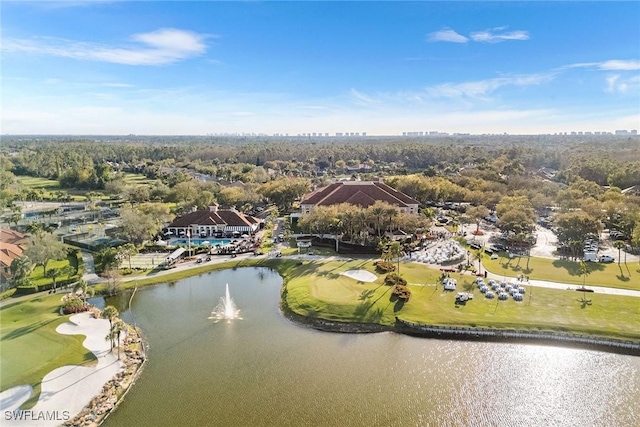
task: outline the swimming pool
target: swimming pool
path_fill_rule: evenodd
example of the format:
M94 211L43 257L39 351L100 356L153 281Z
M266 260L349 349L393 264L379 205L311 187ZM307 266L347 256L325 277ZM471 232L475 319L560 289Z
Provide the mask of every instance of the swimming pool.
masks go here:
M221 239L211 238L207 239L197 238L191 238L190 240L192 246L213 246L211 247L220 246L224 246L230 244L232 240L230 239ZM174 245L189 245L189 240L185 238L179 238L177 239L172 239L170 243Z

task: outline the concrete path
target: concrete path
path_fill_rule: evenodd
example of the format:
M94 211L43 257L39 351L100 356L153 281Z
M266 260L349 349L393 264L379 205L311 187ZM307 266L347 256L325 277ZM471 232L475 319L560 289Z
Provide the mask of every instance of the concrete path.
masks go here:
M103 280L95 272L95 268L93 255L90 253L85 251L81 251L81 254L84 265L84 272L81 279L85 280L88 284L94 284L99 283Z
M640 291L596 286L587 285L586 288L594 291L594 293L611 295L628 296L640 298ZM581 285L571 284L567 284L555 282L531 279L525 284L531 286L555 289L559 289L575 291L577 288L581 288ZM507 277L489 272L488 271L487 278L489 279L500 280L505 280L508 282L518 278L511 277Z

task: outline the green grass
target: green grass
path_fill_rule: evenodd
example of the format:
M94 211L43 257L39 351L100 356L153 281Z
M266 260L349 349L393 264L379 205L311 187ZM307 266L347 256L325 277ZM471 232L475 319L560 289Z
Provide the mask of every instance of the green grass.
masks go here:
M511 259L503 255L496 260L491 260L488 255L482 259L483 267L495 274L514 277L520 274L528 275L532 279L542 280L562 283L583 285L583 278L579 273L580 263L575 261L530 257L515 257ZM592 262L586 264L591 272L586 278L586 285L611 287L636 290L640 290L640 269L637 263L621 263L620 267L617 263L598 263Z
M40 295L24 301L9 303L0 309L0 390L5 390L18 385L31 385L35 390L27 404L28 408L37 402L40 391L40 385L44 376L56 368L66 365L85 365L97 362L95 356L81 345L86 337L79 335L62 335L55 332L57 326L67 321L70 316L61 316L58 311L62 294Z
M41 265L34 268L29 277L33 285L38 285L38 286L52 283L52 279L48 278L43 275L44 270ZM77 263L73 263L71 259L67 258L68 259L57 261L59 260L51 260L47 265L47 271L53 268L62 268L70 264L77 268ZM66 275L62 275L56 278L57 282L68 279ZM71 277L77 279L78 275L74 276Z
M147 178L144 174L125 173L124 176L124 180L126 184L133 185L141 185L145 184L148 185L154 182L154 181L155 180Z
M364 269L374 272L371 261L356 260L348 262L310 262L281 272L288 278L285 295L287 304L291 310L302 315L346 322L367 322L391 325L396 317L416 323L435 325L509 329L563 331L608 337L639 340L640 336L640 306L636 298L605 295L594 293L586 296L591 300L590 306L581 303L582 293L571 291L529 287L523 302L489 300L472 286L473 276L452 275L458 280L458 291L474 292L475 298L464 306L455 306L455 292L444 292L441 285L436 286L440 272L417 264L401 264L401 274L408 280L412 294L410 301L404 304L391 300L390 287L383 285L383 274L374 283L363 283L338 274L349 269Z
M55 191L60 190L59 182L57 180L53 180L45 178L38 177L24 176L16 176L19 183L26 187L36 189L40 189L50 191Z
M637 298L597 294L587 294L590 304L583 303L583 294L575 291L528 287L523 302L489 300L472 286L473 276L451 275L459 281L457 291L473 292L475 297L464 306L455 304L455 292L444 292L439 282L441 272L416 263L400 263L400 273L408 282L412 295L410 301L404 304L391 299L391 288L383 283L385 275L376 271L372 259L354 259L330 261L305 261L258 257L249 259L209 265L159 276L150 275L142 279L123 283L123 289L175 281L214 270L255 266L275 268L284 279L282 297L288 308L301 315L345 322L358 322L392 325L397 317L411 322L434 325L527 330L559 331L630 340L640 340L640 305ZM37 402L42 378L53 369L67 364L88 364L96 362L94 356L81 346L84 336L69 336L57 334L54 329L70 316L59 316L58 311L61 294L36 297L6 304L0 311L0 391L22 384L31 384L35 392L24 407L31 407ZM345 271L360 269L370 271L379 277L372 283L360 282L340 274Z

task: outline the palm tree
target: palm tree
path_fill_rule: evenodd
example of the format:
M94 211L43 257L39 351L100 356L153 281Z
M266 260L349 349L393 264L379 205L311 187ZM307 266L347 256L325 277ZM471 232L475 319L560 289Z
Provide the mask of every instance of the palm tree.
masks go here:
M79 290L83 291L82 292L81 298L85 303L87 299L87 297L92 297L95 293L94 289L88 286L90 285L83 279L81 279L74 285L73 292L75 293Z
M12 284L15 286L21 286L28 285L30 282L29 275L32 270L32 264L28 257L22 256L13 260L10 266L11 278Z
M397 273L396 277L398 281L400 277L400 259L402 252L402 248L400 242L396 241L385 243L385 248L382 254L386 257L389 257L389 259L397 258Z
M112 351L114 346L114 341L116 337L116 332L111 327L108 333L105 337L105 340L109 340L110 342L111 350L109 351Z
M69 279L77 273L77 268L69 264L68 264L61 268L62 275L68 276L67 277L67 279Z
M134 243L127 243L119 248L118 253L119 251L118 255L122 257L126 257L128 260L129 265L129 269L131 269L131 257L137 254L138 250Z
M586 287L586 278L590 273L588 266L588 264L584 261L580 261L579 268L579 273L583 278L583 284L582 288L583 294L583 302L586 301L586 295L585 297Z
M63 272L61 268L51 268L45 272L45 277L50 278L52 279L54 294L56 291L56 279L63 274Z
M113 329L113 323L114 321L117 317L119 313L117 309L115 307L111 306L106 306L103 310L100 316L104 319L108 319L109 321L110 327L110 331L114 330ZM111 351L113 348L113 339L112 337L111 344Z
M626 246L625 242L621 240L616 240L613 244L614 248L618 249L619 253L618 260L618 265L620 265L621 259L621 250L625 248Z
M121 333L126 330L126 324L120 319L114 320L114 322L110 330L109 336L112 336L116 343L117 350L118 356L118 360L120 360L120 339Z
M386 224L389 229L390 232L394 221L394 218L396 218L398 214L398 209L393 206L391 206L385 209L385 213L388 217L388 222L387 220Z
M381 232L383 221L383 215L385 215L386 211L385 207L380 203L375 203L368 211L376 230L376 234L379 238L381 236Z
M389 249L390 242L387 240L381 240L378 245L378 247L381 251L381 257L380 257L382 261L390 263L393 259L393 255Z
M368 235L368 231L367 220L368 220L366 212L362 210L356 214L356 230L361 237L365 237L361 235L364 233L363 232L367 233Z

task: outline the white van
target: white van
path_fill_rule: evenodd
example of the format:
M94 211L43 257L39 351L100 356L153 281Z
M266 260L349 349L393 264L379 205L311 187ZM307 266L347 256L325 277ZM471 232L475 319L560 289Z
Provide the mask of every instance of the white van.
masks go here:
M597 252L591 251L585 251L583 260L586 262L596 262L597 260Z

